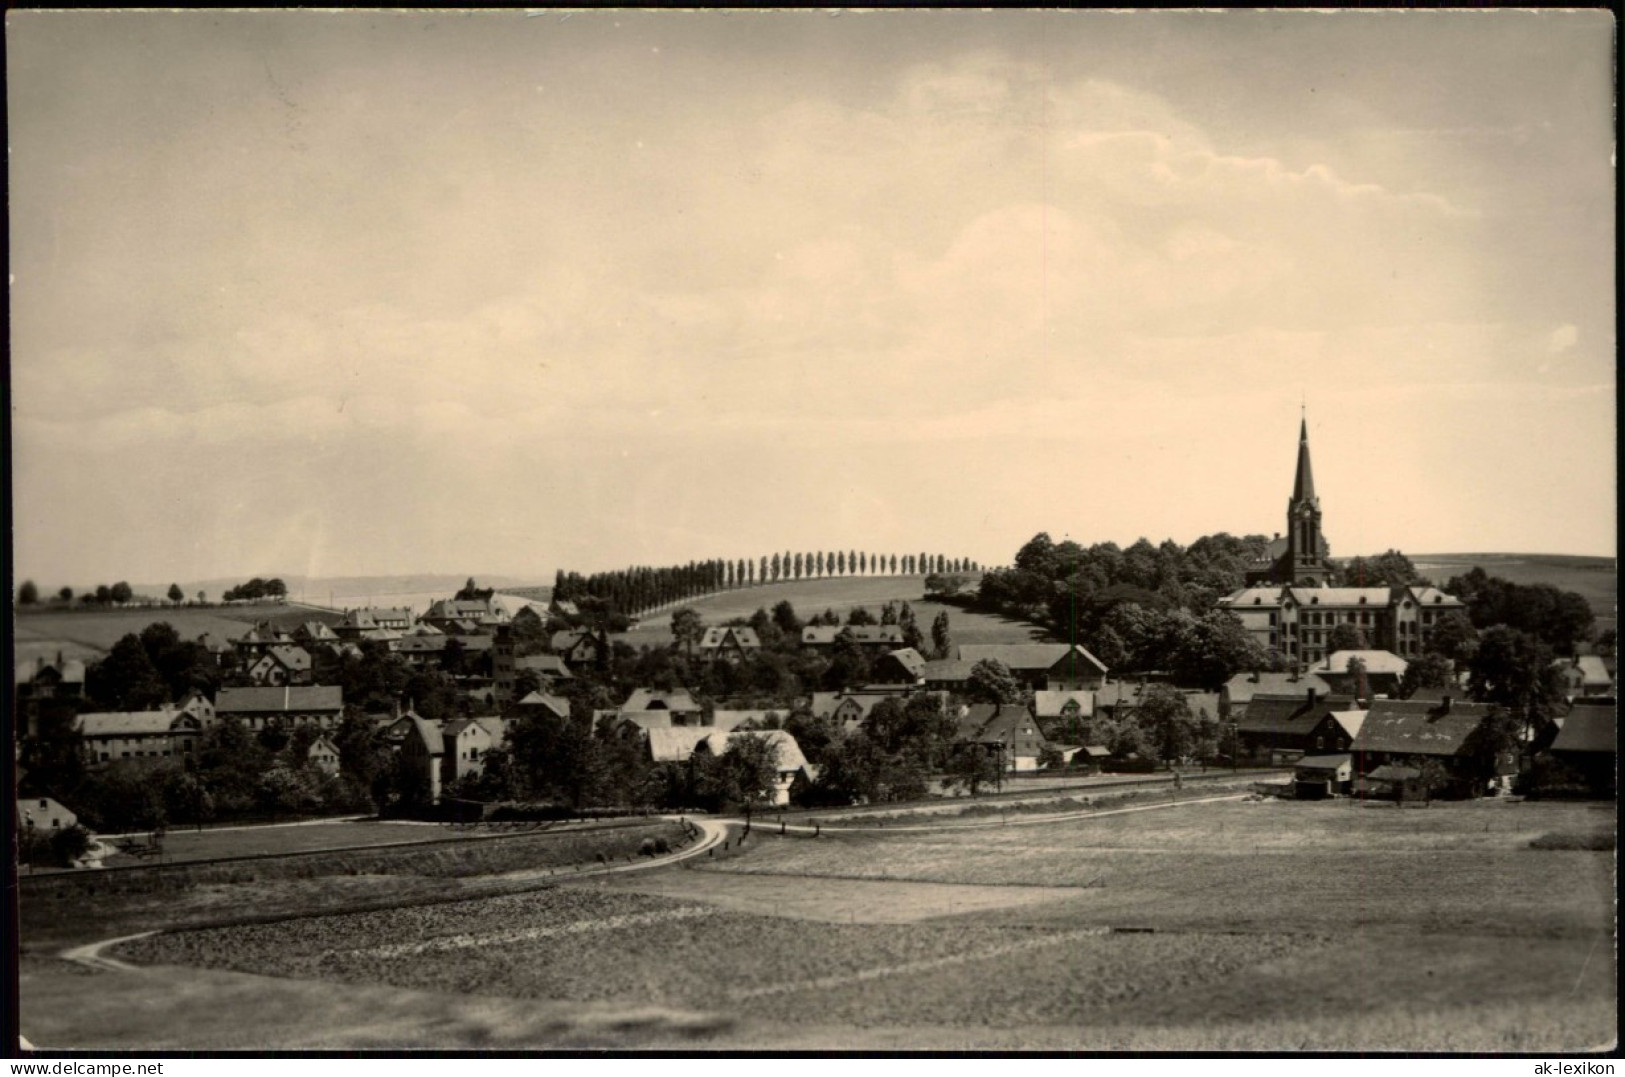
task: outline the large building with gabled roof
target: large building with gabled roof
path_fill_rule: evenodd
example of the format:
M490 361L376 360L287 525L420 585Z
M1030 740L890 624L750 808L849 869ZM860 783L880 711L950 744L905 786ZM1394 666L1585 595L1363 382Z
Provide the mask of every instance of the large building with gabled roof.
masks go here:
M1371 648L1388 651L1407 661L1424 653L1433 629L1445 616L1465 609L1461 601L1431 586L1328 587L1333 568L1321 527L1322 515L1314 483L1305 419L1301 425L1296 474L1287 512L1287 534L1273 539L1264 556L1247 568L1244 588L1219 600L1217 605L1235 615L1259 644L1282 657L1292 669L1304 669L1326 660L1333 651L1332 633L1340 624L1356 628L1365 636Z

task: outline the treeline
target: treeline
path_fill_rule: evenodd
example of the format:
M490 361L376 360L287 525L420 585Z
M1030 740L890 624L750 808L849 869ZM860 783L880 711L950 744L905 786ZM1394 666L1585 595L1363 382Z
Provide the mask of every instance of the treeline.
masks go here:
M1525 585L1490 575L1481 567L1475 567L1467 573L1450 579L1443 590L1464 601L1473 627L1480 629L1503 625L1538 638L1558 654L1573 654L1578 644L1591 639L1594 628L1594 614L1587 600L1579 593L1562 591L1553 585L1541 583Z
M715 592L790 580L851 576L944 573L975 573L981 569L972 559L926 554L874 554L854 550L774 553L755 560L749 558L691 561L685 565L665 567L642 566L585 575L560 569L555 576L553 599L580 604L584 600L600 602L611 613L634 616L657 608Z
M101 584L78 595L79 604L87 606L109 606L129 603L134 598L131 586L126 582L120 581L111 585ZM42 597L38 587L32 580L25 580L17 589L17 605L25 607L41 604ZM64 605L74 602L76 592L71 586L64 586L50 599L56 603Z
M287 587L281 579L275 578L267 580L256 577L244 583L223 592L222 599L227 602L236 601L256 601L268 599L280 600L287 596Z

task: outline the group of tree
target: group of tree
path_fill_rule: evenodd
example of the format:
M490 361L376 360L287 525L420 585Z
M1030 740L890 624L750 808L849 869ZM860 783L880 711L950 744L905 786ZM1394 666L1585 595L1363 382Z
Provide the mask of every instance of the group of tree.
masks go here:
M120 581L111 585L101 584L78 595L79 603L86 606L108 606L129 604L135 596L128 582ZM17 592L17 602L19 606L30 607L42 604L43 600L38 586L31 580L25 580L19 586ZM51 601L62 606L72 603L75 597L75 590L69 586L62 586Z
M221 597L225 602L244 601L279 600L287 597L287 587L280 578L264 579L254 577L248 581L226 590ZM171 589L178 590L178 586Z
M586 575L561 569L555 575L553 598L579 604L583 598L596 599L621 614L632 616L707 594L787 580L850 576L940 573L974 573L979 567L970 559L924 554L891 555L852 551L779 552L756 559L714 559L661 568L643 566Z
M1521 584L1488 574L1482 567L1475 567L1468 572L1450 579L1444 589L1464 602L1472 625L1481 630L1496 625L1503 625L1535 636L1559 654L1573 655L1579 644L1589 641L1594 634L1595 618L1588 601L1577 592L1565 591L1547 583Z

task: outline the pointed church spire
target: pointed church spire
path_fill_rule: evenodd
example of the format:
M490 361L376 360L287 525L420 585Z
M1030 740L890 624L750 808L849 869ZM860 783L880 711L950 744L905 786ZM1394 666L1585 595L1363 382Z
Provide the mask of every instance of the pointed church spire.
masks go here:
M1307 433L1306 415L1301 421L1300 438L1297 466L1292 498L1295 503L1310 502L1316 501Z

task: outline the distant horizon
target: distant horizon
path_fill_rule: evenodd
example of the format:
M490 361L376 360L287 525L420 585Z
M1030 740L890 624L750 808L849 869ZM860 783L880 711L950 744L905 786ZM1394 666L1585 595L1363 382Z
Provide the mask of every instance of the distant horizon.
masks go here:
M101 579L88 584L92 588L98 585L126 581L136 593L164 592L173 582L188 591L188 598L195 597L194 589L236 585L257 577L263 579L282 579L293 591L292 582L329 584L339 582L354 584L434 580L455 583L457 588L470 577L482 588L491 587L499 591L506 587L518 588L549 587L553 585L556 568L541 575L513 572L472 573L465 571L448 571L370 575L340 574L329 576L314 576L268 571L192 580L178 579L171 581L131 581L127 578ZM1530 550L1520 551L1499 550L1433 551L1417 553L1400 550L1414 563L1481 558L1566 558L1617 562L1617 555ZM16 586L31 579L40 590L42 599L50 599L64 584L59 582L46 583L35 577L19 574L15 580ZM803 573L802 580L856 576L929 575L925 573L866 572L816 575ZM1356 557L1372 557L1387 552L1392 547L1341 556L1333 555L1333 561L1345 562ZM616 571L630 566L613 566L564 570L587 574ZM984 568L1010 568L1010 560L996 563L980 562ZM782 577L778 580L752 581L750 585L796 581ZM80 585L66 584L74 588L76 597L81 594ZM674 561L657 564L652 567L678 564ZM745 559L759 562L759 556ZM1084 541L1083 546L1095 545ZM1118 543L1124 547L1132 544Z

